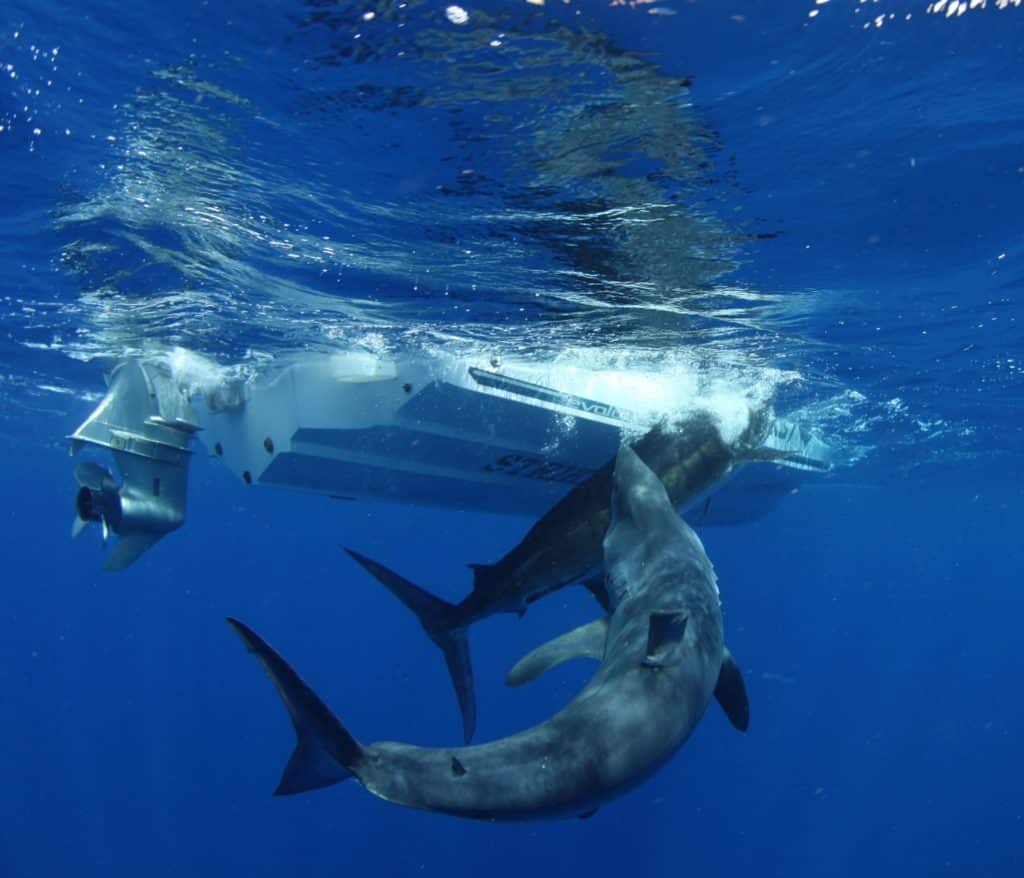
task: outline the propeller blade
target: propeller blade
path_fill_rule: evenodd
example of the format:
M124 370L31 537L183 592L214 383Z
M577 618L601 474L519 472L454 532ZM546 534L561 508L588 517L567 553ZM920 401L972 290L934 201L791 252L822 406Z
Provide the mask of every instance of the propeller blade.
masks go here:
M71 536L73 539L78 537L88 525L88 522L76 515L72 523L71 530Z
M103 489L104 481L111 478L109 473L101 466L95 463L87 461L83 461L76 465L74 469L74 475L79 484L94 491L100 491Z
M110 529L106 517L102 515L101 519L102 531L102 545L105 549L110 533Z

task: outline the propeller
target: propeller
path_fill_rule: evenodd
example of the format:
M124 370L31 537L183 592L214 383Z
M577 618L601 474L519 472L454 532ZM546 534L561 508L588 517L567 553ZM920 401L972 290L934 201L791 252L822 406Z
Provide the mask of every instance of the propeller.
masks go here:
M76 514L71 527L71 538L77 538L86 528L90 522L98 522L102 529L102 539L101 548L105 548L110 535L109 512L116 510L120 501L118 495L119 488L111 473L103 467L93 462L84 461L77 464L74 469L74 474L80 488L76 496Z

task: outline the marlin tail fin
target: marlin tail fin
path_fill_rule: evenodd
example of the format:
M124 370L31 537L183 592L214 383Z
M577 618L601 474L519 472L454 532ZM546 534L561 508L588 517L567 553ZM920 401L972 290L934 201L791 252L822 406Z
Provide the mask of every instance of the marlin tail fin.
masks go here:
M455 606L433 595L386 567L346 547L346 552L416 615L427 634L443 653L459 705L466 744L470 742L475 732L476 712L473 675L466 628L453 622Z
M274 649L243 623L229 617L228 621L249 652L255 654L276 688L289 713L297 738L297 744L284 770L274 795L289 795L332 785L353 776L364 756L363 749L315 693Z

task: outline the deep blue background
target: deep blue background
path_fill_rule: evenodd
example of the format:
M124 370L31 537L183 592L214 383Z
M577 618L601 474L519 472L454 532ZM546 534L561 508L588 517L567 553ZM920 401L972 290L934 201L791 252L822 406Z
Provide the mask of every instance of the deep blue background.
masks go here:
M221 619L233 613L267 634L361 737L448 744L459 736L457 713L440 658L411 618L335 548L340 541L390 559L416 580L440 584L453 597L468 586L461 559L486 557L515 540L527 521L381 506L358 506L242 486L200 455L195 462L189 526L121 576L97 573L98 549L86 537L69 548L63 507L72 485L61 450L18 445L17 505L4 517L8 564L2 625L4 712L2 825L9 874L152 874L283 874L299 864L313 875L355 872L454 874L635 870L666 876L684 868L721 876L753 869L764 875L940 874L1013 876L1021 867L1022 800L1018 767L1024 673L1015 658L1021 610L1020 469L944 467L880 488L805 488L759 524L703 533L720 576L729 644L744 665L752 704L751 732L739 736L714 706L682 754L652 781L588 820L534 825L481 825L389 807L352 784L284 801L269 796L292 744L292 731L272 689ZM521 691L504 690L503 672L526 648L591 615L588 597L573 593L542 602L525 617L490 620L473 631L483 740L512 731L555 710L583 680L584 668L565 668Z
M90 412L82 393L101 393L101 364L64 360L54 335L74 335L79 287L57 257L69 234L53 229L54 205L109 178L104 133L118 128L118 109L158 65L235 48L246 61L224 76L253 99L274 68L253 65L275 4L236 10L230 30L209 8L18 6L3 26L3 56L32 71L16 27L82 61L59 70L58 90L32 107L45 136L34 139L15 92L2 91L0 150L4 168L0 253L4 321L0 445L4 460L0 660L0 876L351 874L508 875L565 873L675 875L1019 875L1024 867L1024 793L1021 789L1024 675L1019 658L1023 540L1020 295L1024 249L1019 213L1024 191L1024 10L974 10L956 21L923 14L924 3L887 4L913 22L863 31L850 5L834 0L808 28L810 3L695 3L670 20L596 7L590 13L629 50L651 52L671 74L694 74L693 98L737 162L739 189L732 197L756 228L784 233L753 245L736 278L763 289L794 291L793 338L809 342L778 362L865 395L865 421L832 421L874 449L864 464L832 482L794 494L758 524L702 533L720 577L729 643L745 670L753 708L750 733L734 733L715 706L680 755L652 781L587 821L509 826L481 825L394 808L350 784L289 800L269 796L292 745L291 729L271 687L222 620L240 616L279 647L360 738L447 744L459 739L457 712L441 659L411 617L336 548L351 544L453 599L469 588L465 562L490 560L512 546L530 522L246 489L199 450L193 467L187 525L122 575L103 575L94 533L68 541L74 484L63 438ZM493 618L472 631L482 740L515 731L559 708L585 680L586 668L565 667L519 692L503 688L504 671L526 650L594 614L588 596L567 591L533 607L524 620ZM278 144L266 150L281 175L305 173Z

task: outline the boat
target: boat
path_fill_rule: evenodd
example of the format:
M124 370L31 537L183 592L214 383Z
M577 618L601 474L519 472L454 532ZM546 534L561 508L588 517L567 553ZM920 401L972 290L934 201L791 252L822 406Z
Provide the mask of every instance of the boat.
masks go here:
M211 366L197 371L195 355L123 360L108 375L108 394L70 438L72 455L87 447L110 455L121 478L95 460L83 460L75 468L78 487L73 535L93 522L118 539L103 565L109 570L123 570L165 535L184 524L189 460L198 440L246 485L310 492L357 501L372 500L537 517L614 456L621 442L637 438L668 415L662 386L653 377L606 369L583 371L550 364L418 355L387 357L356 351L303 358L262 379L244 380ZM701 525L739 523L763 514L807 474L828 472L833 464L830 446L795 420L772 416L765 434L765 456L778 457L778 465L744 469L691 515Z

